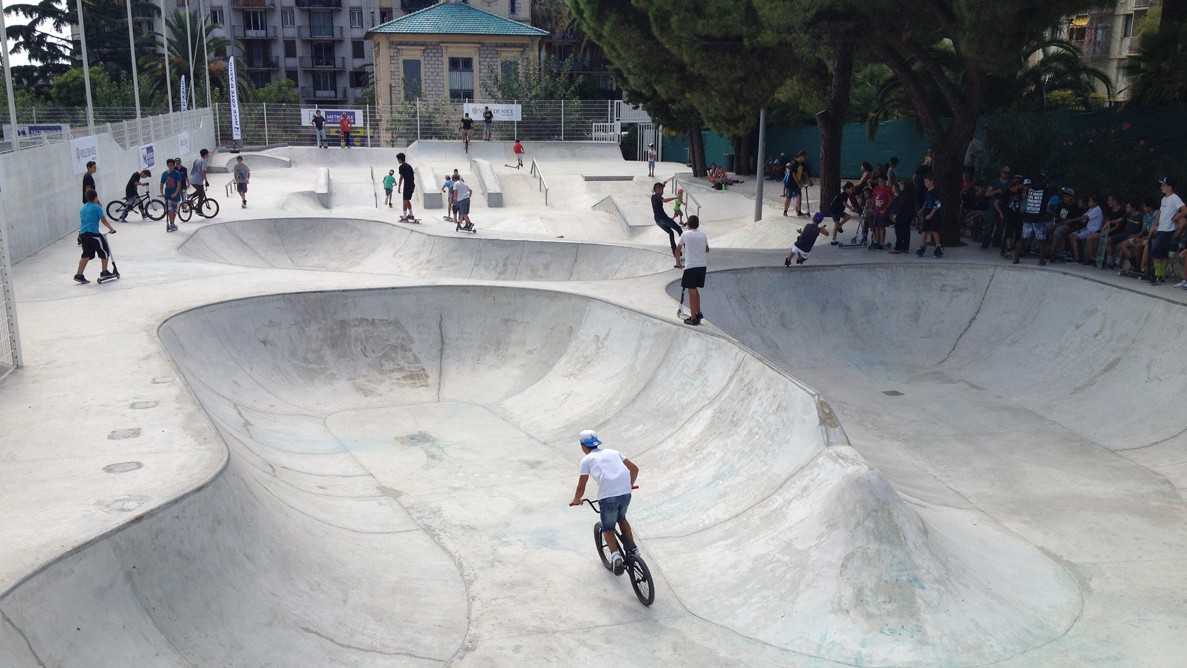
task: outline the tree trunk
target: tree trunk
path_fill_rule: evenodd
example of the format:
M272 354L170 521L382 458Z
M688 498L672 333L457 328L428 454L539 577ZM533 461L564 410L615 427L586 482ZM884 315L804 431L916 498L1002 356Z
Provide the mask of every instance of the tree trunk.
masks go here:
M935 158L933 169L942 205L941 242L947 246L962 245L961 236L961 206L960 193L963 176L963 159L968 145L976 131L976 115L971 115L967 109L963 111L950 125L941 139L935 143Z
M731 144L735 157L734 172L739 175L754 174L754 162L755 158L754 151L756 143L756 139L755 132L751 132L741 137L731 137Z
M852 42L845 40L834 40L837 46L831 69L832 75L829 97L826 108L817 114L817 119L821 142L820 169L820 192L819 199L821 203L829 202L840 192L841 180L841 154L843 135L843 124L848 115L853 68L853 59Z
M694 176L699 177L704 177L707 173L705 158L703 134L702 130L699 128L688 132L689 150L690 161Z

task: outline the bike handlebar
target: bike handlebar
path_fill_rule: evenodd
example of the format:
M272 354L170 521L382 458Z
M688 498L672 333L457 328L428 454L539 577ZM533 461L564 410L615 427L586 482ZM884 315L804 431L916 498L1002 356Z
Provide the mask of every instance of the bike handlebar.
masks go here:
M582 503L587 504L596 512L600 512L600 511L596 504L601 500L581 499ZM639 485L632 485L631 489L634 490L639 489Z

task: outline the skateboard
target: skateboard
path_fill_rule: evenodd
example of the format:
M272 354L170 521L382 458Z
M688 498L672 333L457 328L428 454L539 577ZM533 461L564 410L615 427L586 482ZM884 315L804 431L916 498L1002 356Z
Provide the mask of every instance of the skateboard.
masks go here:
M412 217L401 217L398 222L410 224L422 224L422 221L416 218Z
M477 234L477 228L475 225L471 224L467 226L464 226L460 223L455 223L455 231L462 231Z

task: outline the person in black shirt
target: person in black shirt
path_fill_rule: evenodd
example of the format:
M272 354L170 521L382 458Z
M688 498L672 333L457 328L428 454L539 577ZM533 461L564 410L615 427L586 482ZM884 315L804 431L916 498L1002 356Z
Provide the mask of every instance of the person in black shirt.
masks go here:
M142 183L142 179L147 179L151 178L151 173L148 169L141 171L133 172L125 188L125 203L126 205L122 214L117 220L124 223L128 214L136 204L140 197L140 187L147 186L147 182ZM139 210L142 217L145 217L145 210L142 204Z
M413 167L407 163L405 154L401 152L397 154L398 168L398 188L402 193L402 214L400 218L401 221L415 221L412 206L412 198L415 187L415 173Z
M484 108L483 114L484 130L484 140L489 141L493 139L493 123L494 115L488 106Z
M663 205L676 198L663 198L664 183L655 183L653 187L653 193L651 197L651 203L655 224L668 235L672 252L675 260L675 267L679 269L682 265L676 243L676 236L682 235L682 228L665 213Z
M467 152L471 137L473 120L467 112L461 122L461 128L462 136Z
M785 258L785 266L790 267L792 260L798 265L806 262L819 235L823 234L827 237L828 231L820 227L825 218L824 212L817 212L813 217L808 225L801 229L797 238L789 250L788 254Z
M840 236L843 231L843 225L851 218L846 211L846 204L854 194L854 186L852 182L846 182L841 192L835 196L829 206L828 213L834 220L833 239L830 245L838 245Z
M86 164L86 171L84 174L82 184L82 203L85 204L89 201L86 194L90 191L96 191L96 183L93 175L97 169L95 161L88 161Z
M315 135L318 148L328 148L326 141L326 136L324 127L325 123L325 119L320 109L316 109L312 121L315 131Z
M892 216L894 221L895 237L895 245L892 254L901 254L908 253L910 249L911 226L918 209L915 190L913 182L905 181L901 192L895 200L892 206Z
M1021 203L1022 225L1021 238L1015 243L1013 263L1019 264L1030 239L1039 246L1040 265L1047 264L1047 233L1048 223L1053 219L1048 210L1049 193L1042 178L1034 180L1027 179L1023 181L1024 188Z

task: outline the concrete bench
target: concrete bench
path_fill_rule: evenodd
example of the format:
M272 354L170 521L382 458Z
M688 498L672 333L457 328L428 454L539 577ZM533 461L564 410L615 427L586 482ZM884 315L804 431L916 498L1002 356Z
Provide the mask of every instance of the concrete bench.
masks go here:
M313 188L313 192L320 203L326 208L330 208L332 204L331 193L331 186L329 168L321 167L316 170Z
M431 168L422 165L415 167L416 186L422 192L422 206L426 209L440 209L444 208L444 204L439 180Z

